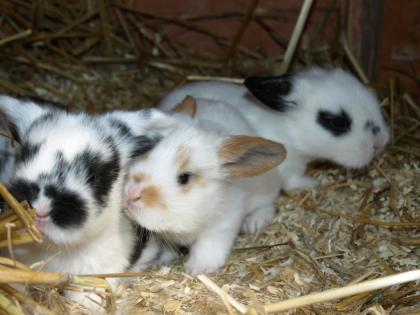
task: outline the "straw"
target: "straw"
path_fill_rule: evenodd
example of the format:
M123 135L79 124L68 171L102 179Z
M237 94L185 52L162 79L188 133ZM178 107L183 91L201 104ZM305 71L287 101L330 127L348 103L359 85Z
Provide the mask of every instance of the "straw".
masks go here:
M20 302L25 305L29 306L31 309L35 314L44 315L54 315L55 313L49 310L45 307L33 300L33 299L22 293L16 289L8 285L2 284L4 285L0 285L0 289L4 291L11 296L12 296Z
M198 279L202 282L211 290L217 294L223 299L225 299L236 309L241 313L244 314L247 312L247 307L234 299L233 297L229 295L221 288L206 276L203 274L197 276Z
M11 42L14 41L30 36L32 34L32 30L30 29L23 31L14 35L8 37L0 40L0 46L2 46Z
M187 75L187 80L192 81L216 81L234 83L239 84L243 84L244 80L245 79L237 78L226 77L216 76L207 76L193 75L189 75L188 77Z
M6 202L9 205L26 227L31 236L32 236L33 240L41 244L43 240L42 235L39 231L35 225L33 220L28 211L24 209L22 205L13 197L4 185L0 182L0 194Z
M307 20L311 7L313 3L313 0L305 0L302 7L296 24L294 29L282 63L280 67L279 74L283 74L287 72L291 63L293 57L295 53L297 45L301 36L302 32Z
M362 82L367 85L369 84L369 80L366 75L363 69L352 52L347 39L343 32L341 35L341 40L343 48L352 66Z
M6 312L6 314L17 315L25 315L25 314L21 308L19 307L14 303L7 297L0 292L0 310L2 310Z
M420 269L419 269L377 279L359 283L340 288L332 289L295 298L268 305L265 306L265 312L270 313L279 312L297 308L304 306L327 301L341 298L353 295L371 291L387 287L394 285L417 280L420 280Z
M61 286L65 285L69 283L71 279L70 275L66 273L52 272L38 272L23 270L4 269L0 268L0 283L28 284L47 284L53 286Z

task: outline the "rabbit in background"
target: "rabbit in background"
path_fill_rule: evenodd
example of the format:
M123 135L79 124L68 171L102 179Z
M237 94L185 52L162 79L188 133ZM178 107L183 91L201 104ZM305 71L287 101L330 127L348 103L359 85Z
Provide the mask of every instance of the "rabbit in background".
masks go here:
M307 164L314 160L329 160L348 168L359 168L365 166L382 151L389 139L389 131L380 110L378 102L373 92L361 83L352 75L339 68L327 69L313 67L294 74L272 77L250 77L245 80L244 85L212 81L191 83L173 90L159 103L162 110L170 110L187 95L198 98L225 102L236 108L247 120L259 136L285 144L288 154L286 161L278 167L279 175L282 181L282 188L291 191L297 191L318 185L317 181L305 174Z

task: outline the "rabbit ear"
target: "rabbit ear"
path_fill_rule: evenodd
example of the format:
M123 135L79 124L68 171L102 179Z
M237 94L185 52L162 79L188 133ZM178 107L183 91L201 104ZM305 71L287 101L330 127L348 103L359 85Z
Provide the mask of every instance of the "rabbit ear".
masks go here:
M18 142L22 136L29 128L35 120L44 115L48 113L54 111L47 106L43 106L34 102L30 100L20 100L20 99L7 96L0 96L0 111L3 112L10 124L10 128L13 134Z
M286 149L282 144L259 137L243 136L230 136L225 139L218 151L218 155L221 160L222 169L232 178L243 178L255 176L262 174L272 169L285 160L286 156Z
M184 100L183 101L176 105L176 106L173 110L173 112L178 113L183 113L187 115L192 118L194 118L196 114L197 107L196 100L192 97L188 95L184 98Z
M171 130L171 131L178 126L178 123L176 119L169 114L162 111L158 109L148 109L146 115L145 113L146 120L145 118L144 124L148 129L153 130L160 131L167 130Z
M277 111L284 112L290 109L297 104L286 100L285 101L285 97L291 92L293 87L291 77L290 75L281 75L283 76L259 77L249 77L245 79L244 84L249 91L259 100L264 104Z

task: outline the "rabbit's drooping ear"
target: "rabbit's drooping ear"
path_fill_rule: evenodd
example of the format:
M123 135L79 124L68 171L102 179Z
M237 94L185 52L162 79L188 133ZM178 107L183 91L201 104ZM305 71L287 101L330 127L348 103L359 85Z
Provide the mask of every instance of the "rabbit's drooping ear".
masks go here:
M173 112L178 113L183 113L189 116L189 117L194 118L196 114L197 109L197 105L196 100L192 97L188 95L183 99L183 101L176 105L176 106L173 110Z
M264 104L277 111L284 112L288 110L295 105L294 103L286 100L285 97L291 92L293 87L291 77L290 75L281 75L283 76L259 77L249 77L245 79L244 84L249 91L259 100Z
M273 141L258 137L244 136L230 136L224 140L218 150L218 155L221 160L221 165L224 171L232 178L242 178L256 176L264 173L272 169L285 160L286 156L286 148L281 144Z
M29 128L35 120L44 115L52 111L50 108L40 105L29 100L22 100L4 95L0 97L0 111L4 113L7 119L11 124L12 130L16 132L14 136L18 138L18 142L22 136Z

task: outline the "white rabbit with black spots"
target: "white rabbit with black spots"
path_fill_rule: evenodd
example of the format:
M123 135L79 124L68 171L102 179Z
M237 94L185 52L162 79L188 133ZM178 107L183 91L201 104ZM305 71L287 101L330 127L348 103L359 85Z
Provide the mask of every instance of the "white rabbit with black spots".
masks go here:
M313 67L295 74L272 77L251 77L246 79L243 85L219 82L201 82L188 84L172 91L160 102L160 109L169 110L187 95L195 97L225 102L235 107L257 131L258 135L285 144L289 156L278 168L283 188L294 191L317 185L317 180L305 175L306 165L311 161L321 159L329 160L348 168L359 168L366 165L381 152L389 138L389 132L374 94L354 77L341 69L324 69Z
M140 110L136 112L113 112L101 115L92 115L81 113L69 113L59 108L45 107L31 100L23 100L0 95L0 109L15 127L21 146L21 151L16 160L16 167L8 187L18 200L27 200L36 211L36 225L44 237L44 243L16 247L14 251L16 259L29 265L41 261L45 262L42 271L60 271L75 274L117 273L127 270L140 254L142 247L140 243L146 241L147 233L138 228L126 218L122 210L122 189L127 166L130 159L147 151L157 142L160 135L170 130L173 118L157 110ZM79 300L83 299L83 304L89 307L97 307L81 293L70 293L71 296Z
M224 103L197 99L197 106L193 98L187 98L175 108L174 116L178 121L178 127L158 143L147 155L137 158L130 168L124 191L124 205L130 217L147 229L160 235L170 243L190 247L188 258L185 265L187 271L194 275L204 272L213 272L223 265L230 252L234 240L241 226L247 231L260 229L273 219L276 199L278 194L278 177L274 169L278 165L285 159L286 152L282 144L255 136L255 132L234 108ZM142 269L159 251L156 244L152 244L147 250L148 255L139 260ZM189 112L194 118L189 117L185 112Z

